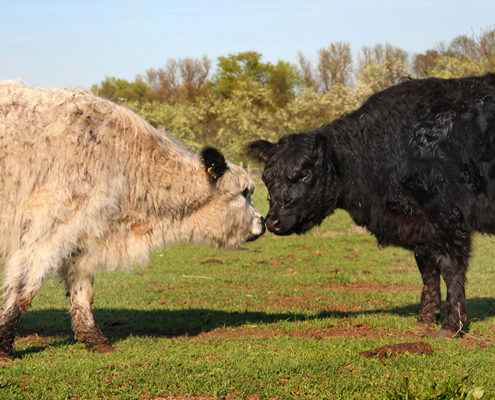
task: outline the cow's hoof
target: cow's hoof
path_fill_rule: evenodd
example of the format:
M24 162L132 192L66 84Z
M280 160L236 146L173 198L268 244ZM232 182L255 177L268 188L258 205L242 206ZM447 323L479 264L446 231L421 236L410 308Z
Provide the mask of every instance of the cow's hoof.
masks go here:
M418 317L417 322L418 324L433 325L437 325L439 322L439 316L435 314L429 313L431 314L423 314Z
M440 338L454 338L459 337L459 331L453 331L446 329L442 328L434 333L433 336L433 337Z
M409 330L416 336L423 337L430 337L436 332L437 328L436 324L433 324L421 322L416 322L415 326Z

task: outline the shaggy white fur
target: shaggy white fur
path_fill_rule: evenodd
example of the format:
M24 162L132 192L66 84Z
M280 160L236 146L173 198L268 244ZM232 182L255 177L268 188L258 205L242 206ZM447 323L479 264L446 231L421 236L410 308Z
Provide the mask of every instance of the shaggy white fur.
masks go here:
M85 329L101 335L99 342L106 342L94 322L91 309L93 273L103 267L110 268L146 260L150 248L173 242L193 242L228 248L237 247L249 238L263 234L264 228L263 219L254 207L249 196L255 186L244 170L230 163L224 174L214 183L207 176L208 167L199 155L192 154L158 131L130 110L100 98L85 90L62 90L32 89L19 82L8 81L0 83L0 215L0 255L6 259L4 286L4 305L0 321L0 354L10 355L12 347L10 327L22 310L26 311L48 273L54 271L60 273L71 296L71 309L76 337L94 349L98 342L88 338Z

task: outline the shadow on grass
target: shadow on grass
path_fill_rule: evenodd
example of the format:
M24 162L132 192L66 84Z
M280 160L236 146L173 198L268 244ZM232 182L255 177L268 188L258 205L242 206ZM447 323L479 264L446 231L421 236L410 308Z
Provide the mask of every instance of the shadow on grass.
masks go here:
M350 318L360 315L385 314L393 314L401 316L416 316L419 308L419 304L413 304L402 307L385 308L350 312L330 311L322 311L318 313L286 312L277 313L248 311L244 312L229 312L220 310L196 309L166 310L168 309L148 310L122 309L94 309L95 318L105 334L112 341L132 336L153 336L164 337L195 336L203 332L208 332L218 328L233 328L248 324L267 324L287 321L291 322L330 318ZM22 336L37 334L44 336L72 335L70 324L70 316L65 310L55 309L30 311L22 316L18 333ZM495 298L472 298L467 301L469 321L464 328L468 328L470 321L483 320L495 315Z

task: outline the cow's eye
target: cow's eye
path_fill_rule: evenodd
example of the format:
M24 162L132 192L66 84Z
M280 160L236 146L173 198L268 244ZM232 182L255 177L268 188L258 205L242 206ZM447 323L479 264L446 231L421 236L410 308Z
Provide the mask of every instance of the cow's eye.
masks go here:
M312 177L312 171L310 170L304 170L306 171L302 171L301 176L300 174L299 181L302 182L307 182L311 181Z
M250 192L248 188L244 189L242 192L242 196L245 196L243 197L248 198L250 194Z

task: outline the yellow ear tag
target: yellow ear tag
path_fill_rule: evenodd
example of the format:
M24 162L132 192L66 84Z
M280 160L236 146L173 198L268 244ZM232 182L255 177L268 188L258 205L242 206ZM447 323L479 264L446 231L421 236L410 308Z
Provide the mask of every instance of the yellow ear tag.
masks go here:
M207 170L208 175L212 177L215 181L218 177L216 173L215 173L213 169L214 169L215 165L213 162L212 164Z

